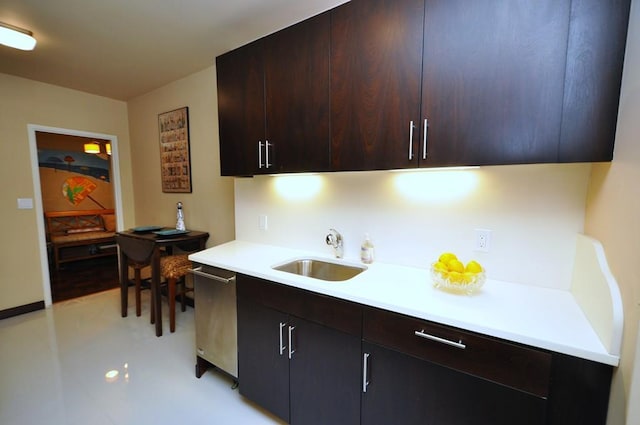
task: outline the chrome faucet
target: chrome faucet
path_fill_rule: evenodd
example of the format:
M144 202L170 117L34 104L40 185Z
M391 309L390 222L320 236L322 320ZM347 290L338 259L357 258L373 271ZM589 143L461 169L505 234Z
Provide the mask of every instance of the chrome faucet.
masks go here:
M326 241L327 245L331 245L334 249L336 258L343 258L343 240L342 236L339 232L332 228L326 236Z

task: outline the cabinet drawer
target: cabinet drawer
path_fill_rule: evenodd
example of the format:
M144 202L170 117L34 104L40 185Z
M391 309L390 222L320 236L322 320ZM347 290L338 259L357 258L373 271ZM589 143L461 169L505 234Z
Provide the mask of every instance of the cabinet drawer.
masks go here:
M448 367L545 398L548 396L551 361L552 357L550 353L533 349L450 327L429 322L382 310L366 309L364 313L363 332L363 339L443 366Z
M362 306L350 302L306 291L269 281L244 275L237 275L237 289L238 297L248 299L279 311L289 314L360 337L362 329Z

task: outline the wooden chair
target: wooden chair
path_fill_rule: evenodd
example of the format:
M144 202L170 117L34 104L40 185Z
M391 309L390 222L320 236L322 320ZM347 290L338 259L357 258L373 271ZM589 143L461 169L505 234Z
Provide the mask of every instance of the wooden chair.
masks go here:
M170 332L175 332L175 311L176 295L180 295L181 299L181 312L186 310L185 296L187 292L192 292L194 288L187 288L185 278L192 266L187 254L181 254L179 255L170 255L161 257L160 262L161 276L166 280L168 289L169 308L170 320ZM179 294L177 291L177 284L181 284L181 288ZM153 308L152 313L153 316Z
M116 241L120 248L126 250L129 261L129 267L134 269L135 298L136 300L136 316L141 316L141 295L142 285L141 272L143 268L150 267L154 249L154 244L147 241L124 237L116 235ZM154 324L153 307L153 303L152 303L151 323Z

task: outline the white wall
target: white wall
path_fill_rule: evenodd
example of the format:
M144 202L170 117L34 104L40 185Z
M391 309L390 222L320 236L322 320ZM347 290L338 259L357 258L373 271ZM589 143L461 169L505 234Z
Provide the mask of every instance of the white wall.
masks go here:
M335 228L345 236L345 257L357 260L364 233L369 233L375 245L377 261L395 263L427 268L443 250L455 252L465 261L475 258L487 268L489 278L564 289L569 289L575 246L575 234L583 231L585 202L591 164L550 164L542 165L497 166L462 171L330 173L309 176L259 177L235 180L236 208L236 239L310 250L322 253L332 253L324 241L329 228ZM491 249L489 253L473 252L476 227L492 230ZM259 230L259 217L262 213L268 217L268 231Z

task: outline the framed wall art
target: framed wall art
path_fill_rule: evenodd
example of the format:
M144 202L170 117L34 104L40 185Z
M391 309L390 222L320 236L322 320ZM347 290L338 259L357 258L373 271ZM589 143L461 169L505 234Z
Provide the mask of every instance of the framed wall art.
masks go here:
M192 193L190 157L190 150L188 116L188 107L184 107L164 113L158 114L160 142L161 166L162 191L166 193Z

